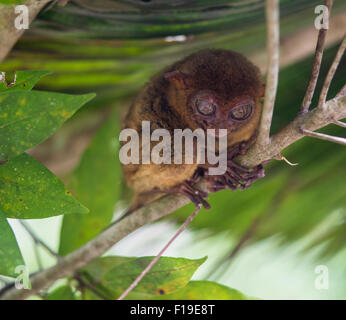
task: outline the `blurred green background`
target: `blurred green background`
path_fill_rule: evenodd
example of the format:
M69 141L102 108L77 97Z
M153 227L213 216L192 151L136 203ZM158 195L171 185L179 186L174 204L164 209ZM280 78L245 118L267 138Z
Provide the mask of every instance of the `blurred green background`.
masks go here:
M117 129L131 101L141 86L161 68L190 53L203 48L224 48L242 52L261 67L265 74L265 32L264 1L186 0L120 1L103 0L99 1L71 1L66 7L46 7L1 65L1 71L11 72L18 70L52 70L52 74L42 79L35 89L73 93L96 92L98 97L84 107L53 136L30 152L66 183L73 183L73 173L83 151L89 144L91 138L113 111L112 122ZM237 289L250 296L266 299L346 299L345 269L346 265L346 149L342 146L309 138L305 138L286 149L282 155L300 165L292 167L274 160L267 166L266 178L256 182L249 190L235 192L223 191L210 196L211 211L201 211L190 226L165 255L192 258L209 257L194 277L198 279L210 279ZM280 1L281 19L281 64L278 94L273 125L274 132L293 119L299 109L310 75L313 51L317 35L313 25L315 17L314 8L322 1L294 0ZM189 204L162 221L143 227L113 247L109 253L130 256L154 255L160 250L180 223L192 212L193 206ZM28 221L36 233L53 248L65 254L97 234L104 226L97 226L93 232L77 239L60 239L60 228L64 225L62 235L84 225L95 226L97 214L92 222L66 217L61 217ZM85 171L99 169L104 189L120 193L115 209L119 213L126 205L130 193L121 181L120 167L111 180L104 169L110 159L102 161L102 151L91 153L96 159L93 166L83 163L79 165L76 173L88 181ZM20 246L31 273L39 268L34 252L34 243L16 220L11 222ZM346 24L335 23L329 37L328 47L325 52L317 94L335 54ZM329 290L318 290L315 286L317 265L326 265L329 271ZM342 59L328 96L333 97L345 82L345 59ZM346 21L346 2L338 0L334 4L331 21ZM38 249L45 267L55 262L44 250ZM344 130L330 125L321 131L344 136ZM81 189L86 202L93 195L83 192L83 184Z

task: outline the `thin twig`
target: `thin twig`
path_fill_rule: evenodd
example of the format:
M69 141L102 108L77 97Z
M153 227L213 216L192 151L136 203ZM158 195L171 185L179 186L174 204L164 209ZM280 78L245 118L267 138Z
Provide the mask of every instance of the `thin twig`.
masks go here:
M327 29L322 28L319 30L318 37L315 52L313 64L312 71L306 92L301 106L300 113L305 113L309 110L318 79L323 53L327 31ZM330 11L334 0L325 0L325 4L328 8L328 14L330 17Z
M278 0L266 0L267 40L267 74L265 95L258 138L257 139L257 143L263 145L269 144L269 137L277 89L279 68L279 4Z
M201 208L201 205L198 205L194 212L189 216L183 224L174 235L163 248L157 255L142 272L132 283L121 295L117 300L123 300L138 284L143 278L154 266L167 249L180 234L184 231L187 226L199 212Z
M31 237L35 243L40 245L44 248L53 256L60 260L62 257L59 255L46 244L46 243L36 236L35 232L31 229L28 224L21 220L20 219L20 223L27 232Z
M42 262L40 253L38 249L37 243L35 241L34 243L34 248L33 248L35 256L36 262L37 262L38 270L41 271L45 268L43 268L43 264Z
M346 123L342 122L343 121L334 120L333 123L341 127L346 128Z
M326 77L320 94L318 106L320 108L324 108L328 92L331 82L334 77L336 71L343 55L345 51L346 45L346 35L340 45L336 55Z
M287 164L291 166L296 166L300 164L297 163L293 163L291 162L285 157L280 154L279 154L273 158L279 161L283 161L287 163Z
M305 135L320 139L344 145L346 145L346 138L339 137L315 132L301 128L302 133Z

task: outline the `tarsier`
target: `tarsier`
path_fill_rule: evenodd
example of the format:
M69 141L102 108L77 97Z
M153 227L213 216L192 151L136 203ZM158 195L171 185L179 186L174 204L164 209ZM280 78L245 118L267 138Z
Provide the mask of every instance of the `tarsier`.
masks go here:
M126 183L134 190L133 209L145 204L166 194L182 194L186 196L194 203L209 208L206 200L208 193L197 189L194 185L202 176L207 180L209 193L228 188L232 190L247 188L255 180L265 175L262 165L250 169L244 168L232 160L240 154L245 154L250 145L255 141L261 113L261 99L264 94L264 88L259 69L241 54L232 51L215 49L199 51L175 63L154 77L144 86L131 107L125 120L124 127L135 129L140 133L142 121L147 120L151 122L153 128L164 128L171 132L175 129L227 129L227 171L222 175L208 175L207 168L212 165L207 162L202 165L197 163L189 164L129 164L123 166Z

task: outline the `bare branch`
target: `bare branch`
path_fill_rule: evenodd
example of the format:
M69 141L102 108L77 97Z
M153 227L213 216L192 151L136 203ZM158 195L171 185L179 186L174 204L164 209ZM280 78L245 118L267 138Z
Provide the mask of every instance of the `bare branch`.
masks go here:
M320 133L315 132L301 128L302 133L305 135L320 139L344 145L346 145L346 138L338 137Z
M267 75L265 95L258 138L256 143L263 145L269 144L269 137L271 124L277 89L279 68L279 5L278 0L267 0L266 5L267 36Z
M201 208L201 205L199 205L192 214L188 217L184 223L164 247L157 255L142 272L133 282L121 295L118 299L119 300L123 300L138 284L143 278L152 268L158 261L167 249L180 234L184 231L187 226L199 212Z
M326 104L326 109L323 110L316 108L304 114L299 115L290 123L279 132L272 136L270 145L266 146L263 146L256 144L248 150L247 154L237 158L242 165L250 168L272 158L278 154L285 148L301 138L305 135L300 131L300 127L312 131L319 129L331 123L335 120L338 120L346 118L346 96L343 97L331 99Z
M310 106L311 102L316 86L319 74L323 53L327 31L327 29L320 28L318 35L318 37L313 64L312 71L308 86L301 106L300 113L304 113L308 111ZM325 0L325 4L328 8L328 14L330 17L330 11L334 0Z
M325 103L328 92L331 82L334 77L336 71L343 55L345 51L346 45L346 35L340 45L336 55L332 64L325 79L320 95L319 100L318 107L320 108L324 108Z
M335 124L341 127L346 128L346 123L345 123L341 121L335 120L334 119L333 124Z
M16 16L13 6L1 6L0 11L0 63L10 51L14 45L21 36L25 30L21 29L21 30L16 29L14 23ZM52 0L29 0L24 4L28 7L29 13L29 19L31 23L36 16L45 5Z

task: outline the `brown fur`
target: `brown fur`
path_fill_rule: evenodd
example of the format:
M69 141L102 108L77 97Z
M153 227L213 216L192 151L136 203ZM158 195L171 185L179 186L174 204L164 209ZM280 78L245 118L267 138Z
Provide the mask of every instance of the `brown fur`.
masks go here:
M220 102L221 111L227 113L236 102L246 97L252 97L256 103L253 116L249 119L240 123L236 123L229 134L227 140L229 149L244 141L249 141L255 134L260 119L261 107L259 100L263 95L263 86L258 68L243 56L232 51L222 50L204 50L195 53L174 64L155 76L143 87L129 111L124 124L124 128L132 128L141 133L141 120L150 120L152 130L159 128L168 129L172 134L174 129L182 129L189 128L193 130L202 126L192 115L190 98L193 93L202 90L212 91ZM123 165L126 182L135 191L133 206L139 206L151 201L165 193L171 188L191 178L198 166L197 164L165 165L147 164L131 165ZM188 77L166 79L164 74L174 71L182 72Z

